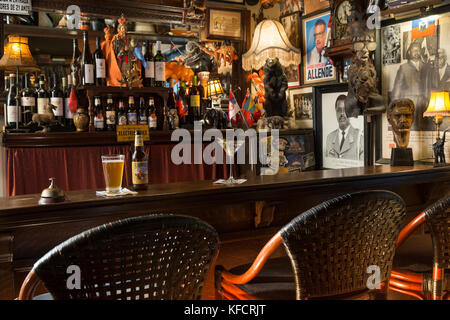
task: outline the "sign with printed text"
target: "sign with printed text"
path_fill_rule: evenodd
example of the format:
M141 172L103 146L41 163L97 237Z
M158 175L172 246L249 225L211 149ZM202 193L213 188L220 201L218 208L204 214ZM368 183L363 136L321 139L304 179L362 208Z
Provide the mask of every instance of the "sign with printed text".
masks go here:
M32 9L31 0L0 0L0 13L8 14L25 15L29 15Z
M145 141L149 141L150 140L149 133L149 127L146 125L124 125L120 126L116 126L116 130L117 142L130 142L134 141L135 137L135 133L136 131L140 131L143 136L143 140Z

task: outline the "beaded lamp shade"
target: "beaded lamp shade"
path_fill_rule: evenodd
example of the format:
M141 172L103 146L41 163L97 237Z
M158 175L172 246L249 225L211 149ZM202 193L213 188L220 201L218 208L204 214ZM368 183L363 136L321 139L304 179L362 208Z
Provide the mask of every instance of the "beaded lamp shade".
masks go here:
M282 66L299 65L301 61L301 51L292 45L283 27L280 22L274 20L266 19L261 22L256 26L251 46L248 52L242 56L242 65L244 70L249 71L253 69L258 70L263 67L267 59L272 58L278 58Z
M40 70L36 64L31 54L28 44L28 38L14 35L10 35L8 38L8 43L5 47L4 54L0 61L0 69L11 71L16 71L17 68L24 72L28 72Z

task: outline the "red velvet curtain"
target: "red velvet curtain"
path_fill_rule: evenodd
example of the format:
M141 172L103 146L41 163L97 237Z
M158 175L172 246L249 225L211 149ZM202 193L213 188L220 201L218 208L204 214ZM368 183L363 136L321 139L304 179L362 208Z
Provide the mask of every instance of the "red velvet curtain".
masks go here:
M56 185L66 191L89 189L101 189L105 187L101 161L101 155L125 154L125 168L122 186L131 186L131 157L132 147L128 145L110 146L62 147L40 148L8 148L6 152L7 160L7 196L38 193L49 186L49 177L56 177ZM228 177L227 165L185 164L175 165L171 160L171 151L175 144L162 144L145 146L149 161L149 183L154 184L188 181L205 180L213 180Z

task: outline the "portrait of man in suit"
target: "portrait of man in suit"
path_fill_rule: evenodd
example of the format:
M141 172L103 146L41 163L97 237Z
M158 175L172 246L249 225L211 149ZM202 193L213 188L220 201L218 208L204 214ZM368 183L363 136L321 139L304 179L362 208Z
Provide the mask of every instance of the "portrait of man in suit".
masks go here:
M340 95L336 100L335 105L336 117L338 124L338 129L335 130L328 134L326 141L325 157L354 160L360 161L364 160L364 142L359 129L355 128L351 125L350 121L345 112L345 105L346 95Z
M450 67L447 60L447 55L445 49L441 48L439 49L438 50L437 62L438 74L438 79L437 77L438 83L434 87L443 90L450 90Z
M318 19L314 26L314 43L315 45L309 53L308 52L307 61L308 65L318 64L323 63L328 59L324 55L325 52L324 49L326 42L327 30L327 26L324 20Z

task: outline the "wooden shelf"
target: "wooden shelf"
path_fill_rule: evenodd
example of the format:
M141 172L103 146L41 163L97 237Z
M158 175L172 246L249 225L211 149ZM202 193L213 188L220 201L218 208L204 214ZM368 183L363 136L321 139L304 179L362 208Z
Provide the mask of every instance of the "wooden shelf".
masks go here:
M58 38L70 39L75 38L81 38L83 35L83 30L72 30L64 28L54 28L13 24L4 24L4 34L6 35L13 34L22 36L33 37ZM128 34L140 40L160 41L164 43L184 44L191 39L196 39L196 37L186 37L177 36L161 35L154 33L142 33L130 31ZM88 37L93 40L97 37L104 38L104 31L96 31L88 30Z
M398 14L418 9L425 7L439 4L443 4L445 2L442 0L425 0L427 1L422 1L415 3L410 4L392 8L381 11L381 15L384 16L389 16L389 15L398 13Z
M131 88L125 87L98 86L86 86L84 87L82 86L77 88L77 90L84 90L90 95L112 94L124 94L129 95L130 93L137 94L143 94L154 93L159 95L164 96L168 95L169 88L161 87L135 87Z

